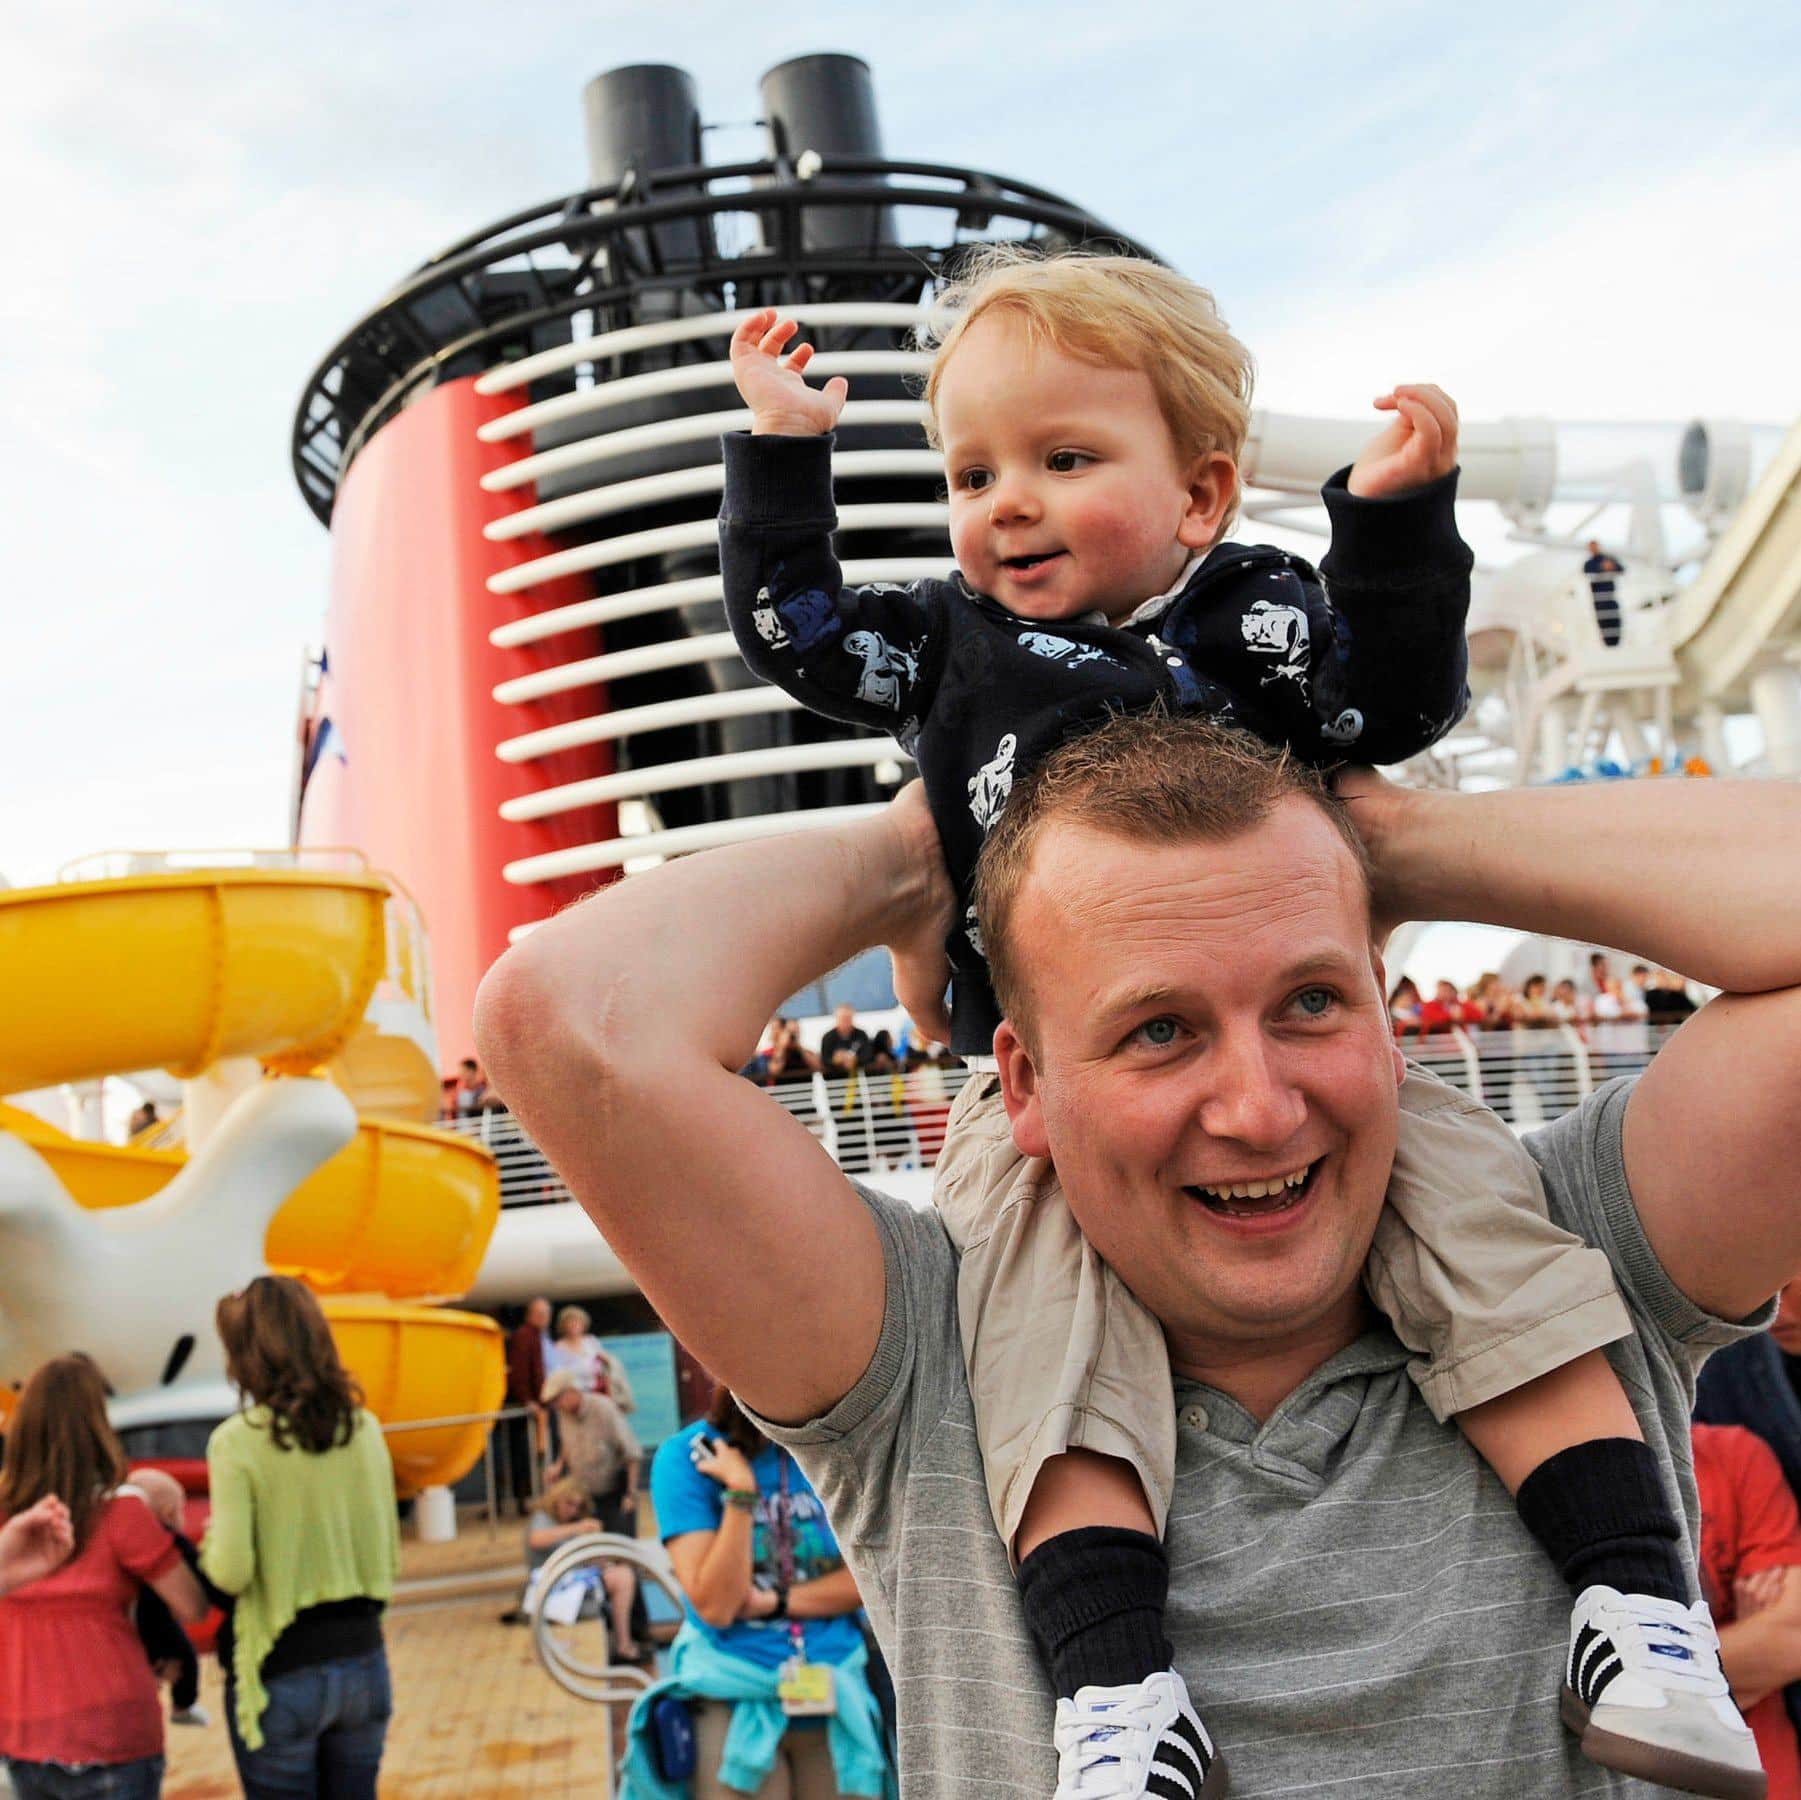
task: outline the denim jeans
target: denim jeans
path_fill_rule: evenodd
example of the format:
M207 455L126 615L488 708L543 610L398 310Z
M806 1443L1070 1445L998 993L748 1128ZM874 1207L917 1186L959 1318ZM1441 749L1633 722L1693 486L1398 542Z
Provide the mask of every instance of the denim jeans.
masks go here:
M113 1764L66 1765L54 1762L33 1762L4 1759L18 1800L159 1800L166 1760L160 1756Z
M226 1712L238 1773L247 1800L286 1800L293 1795L315 1800L374 1800L386 1729L392 1710L392 1693L385 1649L365 1654L312 1665L266 1680L268 1700L261 1722L265 1742L256 1750L247 1749L238 1733L234 1684L227 1685Z

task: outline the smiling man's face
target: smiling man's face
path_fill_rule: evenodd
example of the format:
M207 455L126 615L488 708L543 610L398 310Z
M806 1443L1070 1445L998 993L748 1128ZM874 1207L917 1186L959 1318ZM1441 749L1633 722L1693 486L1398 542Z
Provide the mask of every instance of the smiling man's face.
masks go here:
M1360 1280L1393 1163L1402 1069L1369 940L1367 898L1359 869L1333 825L1309 799L1288 796L1258 825L1226 841L1145 846L1078 825L1049 824L1038 842L1012 918L1015 959L1030 985L1032 1046L1004 1025L996 1043L1017 1147L1053 1159L1071 1209L1088 1239L1165 1327L1175 1368L1199 1373L1233 1358L1302 1343L1332 1349L1354 1339L1365 1317Z

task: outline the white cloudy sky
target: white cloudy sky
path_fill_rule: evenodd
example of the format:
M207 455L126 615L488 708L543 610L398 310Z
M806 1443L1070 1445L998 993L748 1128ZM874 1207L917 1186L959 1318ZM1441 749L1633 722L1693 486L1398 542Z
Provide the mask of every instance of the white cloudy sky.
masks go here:
M1353 412L1394 379L1440 379L1473 417L1536 412L1563 418L1795 417L1801 406L1794 304L1800 286L1801 12L1767 4L1513 4L1466 25L1462 9L1397 0L1096 7L1091 0L790 4L771 25L718 0L536 0L506 8L461 1L102 0L92 8L14 0L0 29L9 98L0 118L9 250L0 295L0 495L6 552L0 673L0 868L16 882L47 879L61 861L104 846L267 844L284 836L301 650L318 635L327 575L327 537L301 504L287 468L288 425L305 376L342 329L441 242L583 182L579 86L599 69L640 60L683 62L698 77L718 156L751 153L757 73L806 49L851 49L874 65L889 153L994 168L1067 193L1214 287L1262 362L1262 400L1289 410Z

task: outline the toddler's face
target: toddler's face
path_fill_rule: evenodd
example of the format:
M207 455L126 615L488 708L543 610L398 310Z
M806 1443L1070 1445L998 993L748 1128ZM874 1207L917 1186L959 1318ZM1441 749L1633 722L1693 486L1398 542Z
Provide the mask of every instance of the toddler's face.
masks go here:
M972 585L1021 617L1052 622L1097 610L1116 621L1172 585L1191 555L1210 543L1233 496L1232 466L1224 456L1184 468L1147 374L1094 364L1032 339L1019 320L991 313L976 321L958 342L940 379L937 409L947 468L952 542L958 565Z

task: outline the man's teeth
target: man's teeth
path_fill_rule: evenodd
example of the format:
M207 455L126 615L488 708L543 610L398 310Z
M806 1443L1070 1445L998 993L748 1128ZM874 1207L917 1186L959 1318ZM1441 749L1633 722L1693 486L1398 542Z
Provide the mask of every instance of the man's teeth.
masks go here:
M1216 1199L1256 1199L1274 1196L1287 1190L1297 1188L1305 1182L1313 1165L1307 1165L1290 1173L1260 1181L1219 1186L1196 1184L1200 1193Z

